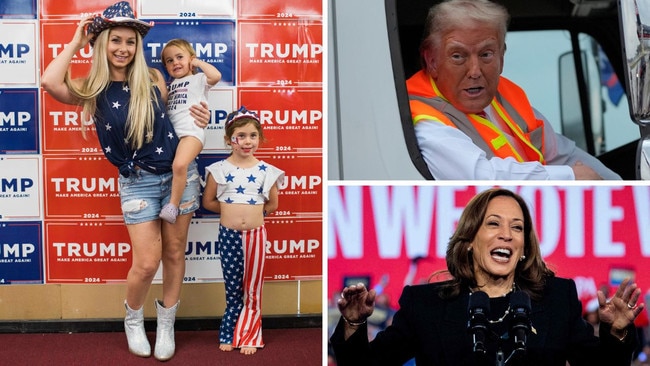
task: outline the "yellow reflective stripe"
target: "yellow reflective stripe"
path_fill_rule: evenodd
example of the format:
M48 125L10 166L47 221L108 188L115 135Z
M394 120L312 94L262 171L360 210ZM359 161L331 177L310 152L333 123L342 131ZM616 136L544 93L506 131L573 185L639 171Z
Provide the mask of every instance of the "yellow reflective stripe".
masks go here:
M511 129L519 139L521 141L535 152L538 156L538 160L542 163L544 162L544 158L542 153L524 136L523 137L523 132L520 127L516 124L512 123L507 117L504 112L496 102L496 99L491 102L492 106L502 119Z
M431 76L429 74L429 80L434 91L436 95L436 96L448 102L448 101L442 94L438 89L436 84Z
M506 137L502 135L491 140L491 143L495 149L499 149L505 145L508 144L508 141Z
M427 120L434 121L439 123L446 124L443 122L438 118L431 115L421 114L420 114L413 117L413 123L414 125L423 120Z
M515 156L514 155L515 159L519 162L524 162L524 159L519 155L517 151L509 142L507 138L500 129L499 129L489 120L477 115L473 114L473 116L477 122L491 129L499 137L493 138L490 142L495 150L497 150L507 145Z

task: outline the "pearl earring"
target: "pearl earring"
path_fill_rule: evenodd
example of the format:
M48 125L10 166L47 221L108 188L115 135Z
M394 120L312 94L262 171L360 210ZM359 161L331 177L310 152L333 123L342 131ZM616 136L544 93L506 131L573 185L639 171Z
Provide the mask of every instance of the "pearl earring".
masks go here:
M526 258L526 256L524 255L522 255L519 260L520 262L525 260Z

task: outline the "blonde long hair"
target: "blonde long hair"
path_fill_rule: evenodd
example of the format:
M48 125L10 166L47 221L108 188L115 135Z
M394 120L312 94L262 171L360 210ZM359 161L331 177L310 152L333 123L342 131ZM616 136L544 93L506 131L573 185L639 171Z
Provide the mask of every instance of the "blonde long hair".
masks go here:
M133 149L139 149L146 143L151 142L155 115L152 101L160 106L160 102L153 87L158 80L158 75L147 65L143 52L141 35L135 30L136 40L136 51L132 62L127 67L127 80L130 90L129 108L126 125L127 129L127 139ZM96 100L100 93L110 85L110 70L106 51L110 30L102 32L97 36L93 50L93 62L89 73L81 88L76 87L71 81L68 69L65 76L65 82L71 92L81 100L82 109L82 120L88 120L95 114L97 105ZM82 130L85 138L85 125L82 123Z

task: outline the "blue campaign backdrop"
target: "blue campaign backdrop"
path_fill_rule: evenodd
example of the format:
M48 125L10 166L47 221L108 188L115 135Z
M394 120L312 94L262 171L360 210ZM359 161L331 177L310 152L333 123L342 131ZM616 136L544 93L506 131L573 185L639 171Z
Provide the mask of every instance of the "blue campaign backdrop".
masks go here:
M31 88L29 89L0 89L0 154L14 153L33 154L38 154L40 151L39 134L38 88Z
M0 284L33 283L43 283L42 240L42 227L40 222L17 222L4 222L0 223L0 265Z
M2 0L0 3L0 18L7 19L36 19L37 15L37 0Z
M222 76L219 86L233 86L235 82L235 22L231 20L216 20L156 19L153 26L144 40L145 56L149 65L159 69L165 77L169 77L160 59L162 49L169 40L176 38L182 38L188 41L194 48L198 58L213 65L221 72Z

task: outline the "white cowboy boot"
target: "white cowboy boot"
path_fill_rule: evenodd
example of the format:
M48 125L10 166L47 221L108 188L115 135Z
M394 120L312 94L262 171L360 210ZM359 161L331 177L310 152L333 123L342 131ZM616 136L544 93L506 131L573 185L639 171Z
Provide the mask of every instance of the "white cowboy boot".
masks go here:
M125 300L126 315L124 322L125 333L126 333L129 351L134 354L141 357L149 357L151 354L151 348L145 332L144 323L144 309L143 305L139 310L134 310L130 308Z
M155 300L155 304L157 312L157 321L156 340L154 354L155 358L161 361L166 361L173 357L175 351L174 328L175 317L180 301L179 301L173 306L169 308L165 308L159 300Z

